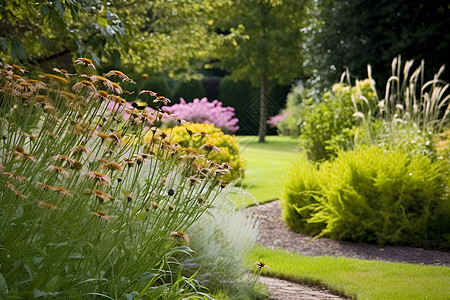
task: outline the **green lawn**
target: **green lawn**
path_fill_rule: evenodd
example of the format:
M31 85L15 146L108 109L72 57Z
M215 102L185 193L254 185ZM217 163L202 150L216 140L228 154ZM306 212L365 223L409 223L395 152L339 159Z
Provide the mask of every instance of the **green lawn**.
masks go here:
M294 252L279 250L269 249L258 246L249 256L249 265L259 260L271 267L272 271L264 271L265 275L311 284L324 286L345 295L361 300L368 299L372 300L383 299L396 300L411 299L450 299L450 267L415 265L417 264L396 263L335 257L307 257Z
M263 203L273 200L278 199L282 190L283 183L287 177L287 169L296 158L299 152L297 150L297 138L282 136L266 136L266 143L258 143L258 136L237 136L239 142L241 153L246 158L246 176L243 182L243 189L247 191L254 196L259 203ZM247 206L255 203L251 199L245 199L238 202L238 207Z
M308 257L292 252L269 249L258 246L249 256L249 262L262 261L271 267L273 271L264 271L267 275L315 285L324 286L339 293L358 299L450 299L450 267L423 266L419 265L332 257ZM283 186L283 182L287 177L287 170L291 162L295 160L298 154L296 150L297 139L289 137L269 136L266 143L262 144L257 143L257 136L239 136L238 140L241 146L241 153L246 158L247 164L246 177L243 183L243 188L253 195L259 203L270 201L279 198ZM238 207L247 206L253 204L252 200L236 199Z

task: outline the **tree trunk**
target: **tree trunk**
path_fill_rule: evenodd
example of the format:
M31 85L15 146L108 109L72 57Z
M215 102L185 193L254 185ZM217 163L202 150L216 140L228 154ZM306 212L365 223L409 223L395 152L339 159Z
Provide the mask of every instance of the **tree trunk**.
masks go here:
M267 125L266 120L267 122L267 98L268 84L267 79L265 75L262 75L260 81L260 109L259 126L259 130L258 134L259 138L259 143L264 143L265 141L266 131Z

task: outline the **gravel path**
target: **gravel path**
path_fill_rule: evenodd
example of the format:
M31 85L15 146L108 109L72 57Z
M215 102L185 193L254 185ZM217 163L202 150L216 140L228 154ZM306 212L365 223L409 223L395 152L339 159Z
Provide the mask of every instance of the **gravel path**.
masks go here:
M433 250L426 250L421 248L390 246L384 246L347 242L321 238L314 240L309 236L290 231L286 225L281 220L280 201L274 201L272 202L247 208L246 210L259 217L259 230L257 242L262 245L269 248L282 248L288 250L292 250L307 256L340 256L354 258L373 260L378 260L421 264L450 266L450 253L448 252Z
M247 208L246 211L257 216L259 220L259 230L257 239L257 243L269 248L282 248L288 250L292 250L307 256L338 256L363 259L434 265L450 266L450 253L441 251L431 250L427 250L420 248L388 246L382 246L348 242L334 240L322 238L314 240L309 236L290 231L286 225L281 221L280 201L274 201L272 202ZM267 286L271 295L269 300L288 300L301 299L308 300L331 299L347 299L340 296L337 296L326 290L299 284L275 278L265 277L261 277L260 281Z

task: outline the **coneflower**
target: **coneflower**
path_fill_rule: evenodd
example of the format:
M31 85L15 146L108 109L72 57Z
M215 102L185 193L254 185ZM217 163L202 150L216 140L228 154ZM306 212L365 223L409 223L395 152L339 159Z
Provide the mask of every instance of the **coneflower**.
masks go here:
M255 262L256 267L257 265L258 270L261 270L262 268L266 268L270 270L272 269L269 267L269 266L262 262Z
M180 246L189 246L190 243L189 238L184 232L180 231L172 231L171 233L170 231L170 236L176 238L177 241Z
M99 200L101 202L105 202L114 200L114 198L110 195L101 191L97 190L93 190L91 193L96 196Z
M110 220L111 218L112 217L108 215L104 212L102 211L98 211L96 212L92 212L92 214L101 218L101 219Z
M111 181L109 177L101 173L95 171L91 171L86 173L85 174L85 175L92 179L96 180L98 184L105 184L110 185L111 183Z
M79 58L75 60L75 64L76 64L89 67L93 68L94 70L96 69L94 65L90 59L86 58Z
M55 210L59 209L58 208L58 207L50 203L42 201L38 201L37 204L38 206L48 208Z
M80 145L78 145L74 147L70 150L71 153L75 153L80 152L86 154L88 157L92 152L92 150L86 146Z
M23 194L16 189L14 185L8 182L7 183L7 187L17 195L20 197L25 199L26 197L27 199L27 196Z
M49 165L45 170L45 171L54 172L67 178L69 177L69 173L63 168L58 166L53 165Z

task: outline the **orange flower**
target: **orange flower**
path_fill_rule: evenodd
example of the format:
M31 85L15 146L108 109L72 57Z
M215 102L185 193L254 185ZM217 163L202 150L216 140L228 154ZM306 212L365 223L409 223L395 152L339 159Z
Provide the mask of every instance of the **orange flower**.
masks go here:
M205 144L199 148L202 149L206 151L207 152L221 152L220 148L217 147L213 145L209 144Z
M94 213L93 211L92 214L101 218L101 219L110 220L111 218L112 217L108 215L104 212L102 211L98 211Z
M153 103L158 103L160 102L164 104L164 105L168 105L166 104L171 103L170 99L167 98L163 96L158 96L154 101L153 99Z
M122 165L118 163L112 161L108 161L102 165L102 169L103 168L115 171L122 171L123 169Z
M150 90L141 90L139 93L139 95L143 94L147 94L151 96L156 97L157 95L157 93Z
M90 59L86 58L78 58L75 62L76 64L85 66L93 68L95 71L95 67Z
M47 202L42 201L38 201L37 205L41 207L44 207L56 210L58 209L58 207L54 205Z
M17 195L24 199L28 197L26 196L17 190L16 189L14 185L8 182L7 183L7 187Z
M86 173L85 174L85 175L92 179L96 180L98 184L105 184L110 185L111 183L111 181L109 177L101 173L95 171L91 171Z
M8 172L4 172L1 174L6 175L10 178L12 178L19 181L20 182L25 181L23 180L27 180L26 178L20 175L13 173Z
M52 165L49 165L45 171L54 172L67 178L69 177L69 174L64 168Z
M44 75L39 75L39 77L44 78L50 79L52 81L59 84L66 85L70 82L65 78L56 75L50 74L42 74Z
M128 81L133 82L132 78L131 80L127 75L126 76L123 72L115 70L111 70L104 76L107 77L117 77L123 81Z
M172 231L174 232L170 232L170 236L176 238L176 239L180 246L189 246L190 243L189 238L184 232L178 231Z
M261 270L262 268L266 268L270 270L272 269L269 267L269 266L262 262L256 262L255 265L257 266L258 270Z
M74 74L69 74L67 70L63 69L53 68L52 70L62 75L68 79L69 79L71 75L72 75Z
M114 200L114 198L110 195L106 193L102 192L98 190L93 190L91 193L96 196L99 200L101 202L105 202Z
M50 189L48 190L56 191L64 195L71 196L73 196L73 194L68 190L62 187L47 185L49 184L45 184L38 182L37 181L38 185L39 185L45 189Z
M88 157L92 152L93 151L89 148L85 146L82 145L78 145L74 147L70 150L71 153L80 152L85 153Z
M80 82L74 85L73 84L72 90L75 92L79 93L83 91L85 88L88 92L92 93L96 92L96 88L95 87L91 82L84 80Z

